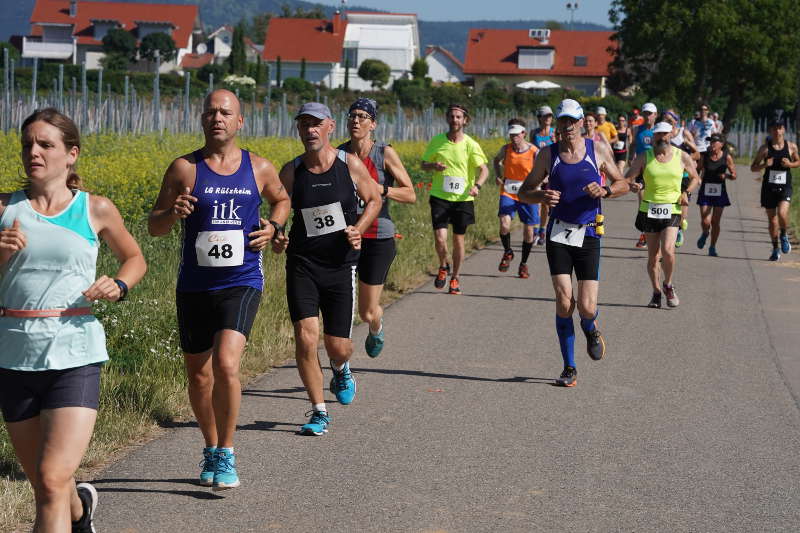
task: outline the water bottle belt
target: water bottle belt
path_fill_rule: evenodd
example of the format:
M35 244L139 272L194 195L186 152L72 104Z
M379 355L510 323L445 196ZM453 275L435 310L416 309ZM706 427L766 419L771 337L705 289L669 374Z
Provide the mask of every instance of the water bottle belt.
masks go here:
M11 309L0 306L0 317L25 318L42 318L51 317L72 316L89 315L93 313L91 307L82 307L58 309Z

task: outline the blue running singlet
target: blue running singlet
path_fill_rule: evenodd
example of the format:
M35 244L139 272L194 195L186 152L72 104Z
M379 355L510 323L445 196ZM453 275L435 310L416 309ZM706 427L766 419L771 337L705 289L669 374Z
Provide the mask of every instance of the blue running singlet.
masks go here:
M533 144L539 149L543 148L552 144L555 142L555 127L550 127L548 132L546 135L542 135L542 128L536 128L533 133L531 141L532 145Z
M198 199L193 212L183 222L182 257L176 290L186 292L196 292L216 290L238 286L248 286L259 290L263 289L262 257L260 252L253 251L248 245L250 239L247 234L260 229L259 208L262 202L253 171L249 151L242 150L241 163L237 171L230 175L219 175L207 165L201 150L193 153L196 163L196 181L191 194Z
M652 147L654 133L652 128L647 128L644 124L637 129L636 137L635 154L638 155L645 152Z
M550 232L555 219L574 224L588 224L594 222L597 214L601 212L601 202L599 198L593 199L582 189L590 183L595 182L601 186L601 178L595 156L594 147L594 141L584 138L586 155L582 161L572 164L566 163L561 160L559 154L559 143L550 145L551 159L548 188L561 192L559 203L551 209L550 218L547 231ZM592 237L600 237L596 232L594 226L586 227L586 235Z

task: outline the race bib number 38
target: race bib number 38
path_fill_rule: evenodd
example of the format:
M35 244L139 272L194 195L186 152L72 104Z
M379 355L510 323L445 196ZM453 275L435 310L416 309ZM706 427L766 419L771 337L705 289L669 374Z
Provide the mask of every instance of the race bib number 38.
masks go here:
M308 237L315 237L343 230L346 228L346 223L340 202L335 202L327 205L302 209L302 214Z
M196 238L195 247L198 266L209 267L222 267L239 266L243 264L244 256L244 235L242 230L227 230L225 231L203 231L198 233Z
M770 184L779 185L785 185L787 181L787 171L782 171L770 170L769 172L768 181Z
M459 194L463 194L465 191L466 183L466 179L462 177L450 176L443 176L442 190L446 193Z
M553 224L550 236L550 241L576 247L582 247L584 241L586 229L585 225L574 224L561 221L556 219Z
M672 204L663 204L649 203L648 212L648 218L660 220L666 219L670 219L672 215Z

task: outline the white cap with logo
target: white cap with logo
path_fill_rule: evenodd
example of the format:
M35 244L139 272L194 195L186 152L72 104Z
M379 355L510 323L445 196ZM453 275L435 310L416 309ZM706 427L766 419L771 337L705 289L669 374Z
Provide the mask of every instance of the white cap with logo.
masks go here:
M657 113L657 108L654 103L648 102L644 104L642 108L642 112L646 112Z
M576 100L570 99L564 99L559 105L556 111L557 118L568 117L578 120L582 119L584 116L583 110L580 104Z
M596 110L596 114L599 115L607 115L607 112L604 106L598 106Z

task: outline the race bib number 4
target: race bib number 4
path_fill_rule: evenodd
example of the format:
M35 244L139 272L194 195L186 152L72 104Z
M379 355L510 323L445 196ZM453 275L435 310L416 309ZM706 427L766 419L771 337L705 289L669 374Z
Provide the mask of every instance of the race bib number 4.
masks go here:
M561 221L556 219L553 224L550 236L550 241L576 247L582 247L584 241L586 229L585 225L574 224Z
M648 218L662 220L666 219L670 219L672 215L672 204L661 204L649 203L648 214Z
M722 184L706 183L704 186L704 192L705 196L716 197L720 197L722 193Z
M518 194L520 188L523 182L516 180L509 180L507 179L504 184L504 189L506 193L515 195Z
M343 230L346 228L346 223L340 202L336 202L327 205L302 209L302 214L308 237L315 237Z
M787 181L787 171L782 171L770 170L769 172L768 181L770 184L781 185L785 185Z
M442 188L445 193L458 194L463 194L465 191L466 183L466 179L462 177L450 176L443 176Z
M198 266L209 267L222 267L239 266L243 264L244 256L244 235L242 230L228 230L226 231L203 231L198 233L195 244L196 255Z

